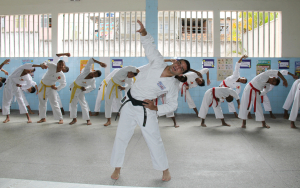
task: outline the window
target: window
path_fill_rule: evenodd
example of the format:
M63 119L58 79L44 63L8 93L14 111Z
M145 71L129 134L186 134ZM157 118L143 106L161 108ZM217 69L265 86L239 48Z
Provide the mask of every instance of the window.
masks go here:
M140 36L136 31L139 27L136 20L141 20L145 25L145 12L108 12L86 13L75 13L61 14L59 15L58 34L58 51L70 52L72 56L85 57L93 56L108 57L112 56L117 57L132 57L145 56L140 41Z
M213 36L212 31L213 15L213 11L159 11L158 16L158 37L158 48L163 56L176 57L213 57Z
M220 11L220 49L222 57L239 57L246 53L250 57L282 57L281 40L281 12L257 11ZM227 26L226 31L224 28L225 24Z
M47 57L51 56L52 46L52 38L51 27L50 29L47 23L47 26L42 24L41 23L43 17L48 18L52 16L48 14L37 14L35 15L2 15L1 17L0 26L1 30L0 35L0 57Z

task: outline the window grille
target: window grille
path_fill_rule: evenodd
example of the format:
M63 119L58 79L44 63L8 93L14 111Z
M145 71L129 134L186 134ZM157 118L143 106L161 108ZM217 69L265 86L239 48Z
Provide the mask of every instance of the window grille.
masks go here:
M72 56L79 57L89 57L93 56L106 57L137 57L144 56L143 48L142 48L140 40L140 34L135 31L140 28L136 20L141 20L145 24L145 11L138 11L136 12L106 12L84 13L67 13L59 15L58 34L58 51L70 52Z
M158 14L158 48L163 56L172 57L213 57L213 34L212 30L213 24L213 11L159 11Z
M282 42L281 27L281 12L257 11L220 11L220 51L222 57L239 57L246 53L250 57L281 57L282 55L281 40ZM224 28L226 24L226 29Z
M0 57L49 57L53 55L51 55L52 37L51 26L49 26L48 22L51 18L51 14L35 14L31 15L2 15L0 21L0 29L1 27L0 35Z

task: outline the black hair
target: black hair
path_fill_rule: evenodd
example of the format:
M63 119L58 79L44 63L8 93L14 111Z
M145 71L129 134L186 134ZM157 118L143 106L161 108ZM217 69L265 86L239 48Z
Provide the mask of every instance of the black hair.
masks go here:
M185 61L185 62L187 66L187 70L183 72L183 74L188 72L190 69L190 64L188 60L184 59L180 59L177 61L183 61L181 60Z
M36 89L36 88L32 86L31 88L31 92L29 93L35 93Z
M2 83L5 83L6 79L7 78L2 77L1 80Z
M230 96L226 97L226 101L228 102L232 102L233 100L233 96L229 95Z
M137 73L132 73L136 76L139 74Z
M184 76L180 76L176 75L175 78L181 82L183 82L183 83L187 81L187 77L183 75Z
M280 79L278 78L276 78L277 82L276 82L275 86L278 86L280 83Z
M0 82L0 88L4 85L2 84L4 83Z
M69 67L67 66L65 66L65 72L69 72Z
M197 85L200 86L202 87L205 86L205 81L206 80L202 79L202 83Z
M96 70L97 74L98 72L98 77L100 77L102 73L101 72L100 70Z
M65 63L65 61L63 60L59 60L57 64L57 65L61 63Z
M34 72L35 72L36 69L35 68L31 71Z
M244 79L246 79L246 83L245 84L248 82L247 78Z

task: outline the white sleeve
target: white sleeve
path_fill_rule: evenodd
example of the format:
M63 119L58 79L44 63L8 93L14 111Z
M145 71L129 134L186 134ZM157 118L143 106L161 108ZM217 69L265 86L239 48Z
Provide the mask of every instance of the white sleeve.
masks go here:
M164 61L164 59L162 55L160 53L156 48L156 45L154 44L154 40L152 36L149 33L145 36L141 36L141 42L143 46L145 54L149 61L150 66L151 65L156 64L160 65L159 64L163 65Z
M239 77L240 76L239 72L241 63L239 63L237 62L235 66L235 68L233 74L234 77Z
M89 85L89 86L84 89L86 89L85 93L88 93L92 91L96 88L96 83L95 79L93 79L91 85Z
M157 107L158 109L157 114L160 116L164 115L170 112L174 112L177 109L178 105L178 100L177 102L178 96L178 86L177 84L173 84L172 87L166 94L166 99L165 104L159 105Z
M284 76L288 75L288 71L286 70L281 70L280 73Z
M208 71L209 73L209 69L208 68L204 68L199 71L203 76L203 74L207 74ZM195 74L196 74L196 73L195 72Z
M262 90L260 95L264 95L270 91L270 84L268 84L262 89L264 90Z
M60 83L57 87L57 91L59 91L65 87L67 85L65 76L66 75L62 74L62 78L57 81Z
M229 94L235 98L237 101L239 98L239 97L237 93L235 93L237 92L230 88L226 88L229 90Z
M88 75L90 73L90 69L92 65L93 63L94 65L94 62L92 58L91 57L88 61L81 74L84 75Z

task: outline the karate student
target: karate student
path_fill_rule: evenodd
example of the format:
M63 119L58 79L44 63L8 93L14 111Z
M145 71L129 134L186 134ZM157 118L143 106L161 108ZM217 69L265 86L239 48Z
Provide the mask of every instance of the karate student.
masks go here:
M138 20L141 28L137 32L141 33L141 41L149 62L147 69L138 75L135 83L127 93L126 99L122 105L121 112L112 153L111 160L111 166L115 167L115 170L111 176L112 179L118 179L121 168L123 165L125 153L128 143L133 135L136 124L138 124L141 128L142 133L150 151L154 169L163 171L162 181L169 181L171 178L166 154L160 134L158 122L156 114L161 115L174 111L177 107L178 86L174 77L175 75L179 75L187 72L190 68L189 62L186 60L179 60L171 65L166 64L162 56L156 48L154 41L150 34L147 33L142 23ZM162 105L155 106L152 100L163 94L166 94L167 103Z
M266 123L264 117L262 108L260 104L259 95L260 93L263 89L268 83L276 86L280 83L280 79L275 77L278 76L283 80L283 85L287 87L288 84L286 80L281 73L277 70L268 70L268 71L261 73L252 79L246 86L243 93L238 117L243 120L242 127L242 128L246 128L246 121L249 110L251 103L253 103L254 107L255 117L256 115L256 121L260 121L262 122L262 126L266 128L270 128Z
M269 93L274 87L274 85L268 84L264 87L264 88L262 92L260 94L261 103L263 104L264 108L264 110L269 112L270 113L270 117L274 119L276 119L275 115L272 112L271 104L269 99L267 95L267 93ZM286 70L281 70L280 72L283 76L287 75L291 75L294 79L297 79L298 77L291 73ZM250 116L252 120L252 118L250 112L253 105L252 104L249 110L248 118L251 119L249 118Z
M235 98L238 104L238 109L240 105L240 102L238 94L233 89L226 87L214 87L207 90L204 95L201 106L199 112L198 117L202 118L201 126L206 127L205 120L209 107L213 107L214 112L216 117L216 119L221 119L222 125L227 126L232 126L225 122L221 107L221 102L222 102L226 99L227 102L232 102L234 97Z
M205 73L207 77L207 85L210 85L209 73L209 69L207 68L203 68L205 69L201 69L199 72L192 69L190 69L191 72L185 74L186 78L187 76L187 81L183 83L180 83L181 95L182 97L183 95L185 96L185 100L188 104L189 108L194 110L197 116L198 116L198 111L196 106L190 94L189 90L195 87L200 86L200 87L205 86L205 81L202 77Z
M295 122L297 118L300 105L300 83L298 83L294 96L293 104L292 107L291 112L289 118L289 119L291 122L291 128L298 128L295 126Z
M104 100L105 92L107 91L106 87L107 89L108 81L121 69L114 69L101 83L99 87L94 110L95 114L91 115L94 116L98 116L100 111L101 106L101 102ZM136 77L130 78L127 77L125 80L125 94L134 82ZM112 103L112 112L116 112L119 110L120 106L120 100L118 100L115 98ZM120 92L121 97L120 98L121 100L122 96L122 91L119 87L118 89L118 93ZM118 97L119 99L119 96Z
M3 115L6 115L6 119L2 122L6 123L10 121L10 116L9 118L10 110L10 105L12 101L14 94L15 96L20 110L20 114L26 114L28 120L27 123L32 123L22 97L22 93L21 89L27 89L31 87L32 85L32 79L30 75L29 74L33 71L34 67L42 67L40 68L45 69L48 67L44 64L38 65L28 63L21 66L14 70L12 74L7 78L3 93L2 112Z
M4 86L6 79L5 77L0 77L0 88L1 90ZM8 72L3 69L4 68L0 68L1 71L4 72L5 75L8 75ZM1 109L2 104L0 107L0 112L2 112L2 107ZM2 67L4 66L2 66L0 65Z
M63 71L66 66L65 67L65 63L63 60L59 60L57 63L49 62L44 62L44 64L48 66L48 71L44 74L40 84L39 85L39 95L38 93L39 101L39 116L40 120L36 123L38 123L46 122L46 120L47 100L49 99L50 104L52 108L53 114L55 120L59 120L58 124L63 124L63 119L60 107L59 106L57 99L57 92L59 91L66 86L66 80ZM65 53L62 55L70 56L70 53ZM56 82L60 82L58 86L55 86Z
M95 77L100 77L101 75L101 70L91 71L91 66L95 63L99 64L102 67L106 67L106 64L96 60L94 58L90 58L82 72L70 86L71 90L70 109L70 118L74 118L73 119L69 124L71 125L76 123L77 121L77 103L79 102L81 106L82 112L82 119L87 121L87 125L91 125L92 124L90 120L89 113L89 109L88 104L85 99L85 93L88 93L92 91L96 88L96 82Z
M248 57L247 55L243 55L236 64L235 67L235 71L234 69L233 75L232 75L228 77L220 83L219 87L228 87L232 89L235 89L236 92L239 96L239 94L241 90L241 83L245 84L247 83L247 79L244 77L240 77L240 67L242 60L243 59ZM236 118L238 118L238 114L237 114L235 109L234 104L233 102L229 102L228 105L229 112L233 112Z
M106 82L108 81L108 83L105 94L105 117L107 118L107 122L103 125L106 126L107 126L111 124L112 105L113 101L114 100L121 101L122 97L121 92L118 92L118 89L123 90L125 90L125 87L121 86L124 84L126 78L132 78L136 76L139 72L139 70L135 67L131 66L127 66L120 69L114 74L109 81L107 79Z
M287 97L283 106L284 111L284 115L283 117L284 119L288 119L289 117L288 111L290 108L294 100L296 91L297 91L298 84L300 83L300 79L297 79L299 77L295 76L295 78L293 75L294 79L296 79L298 80L295 80L291 88Z

